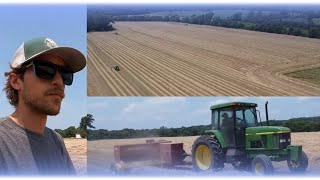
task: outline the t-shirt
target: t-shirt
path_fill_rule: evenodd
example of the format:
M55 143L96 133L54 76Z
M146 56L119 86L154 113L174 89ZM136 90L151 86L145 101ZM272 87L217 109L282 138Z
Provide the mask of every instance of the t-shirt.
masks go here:
M4 118L0 118L0 175L76 175L75 170L69 155L67 151L62 137L57 133L46 127L42 136L21 127L8 117Z

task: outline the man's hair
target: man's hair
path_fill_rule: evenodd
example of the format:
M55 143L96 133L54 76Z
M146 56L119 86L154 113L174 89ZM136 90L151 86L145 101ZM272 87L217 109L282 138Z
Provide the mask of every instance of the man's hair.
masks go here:
M20 78L23 82L24 78L24 74L25 70L24 68L12 68L10 65L11 71L7 72L4 73L5 77L7 77L4 88L2 89L5 91L7 98L12 106L17 107L19 101L18 92L18 91L11 86L10 79L10 74L13 73L17 74L19 79Z

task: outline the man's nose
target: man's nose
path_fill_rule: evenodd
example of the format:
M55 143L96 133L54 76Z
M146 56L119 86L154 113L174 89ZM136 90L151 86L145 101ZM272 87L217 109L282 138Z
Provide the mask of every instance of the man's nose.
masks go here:
M57 71L53 79L52 80L52 85L64 86L64 84L63 80L59 71Z

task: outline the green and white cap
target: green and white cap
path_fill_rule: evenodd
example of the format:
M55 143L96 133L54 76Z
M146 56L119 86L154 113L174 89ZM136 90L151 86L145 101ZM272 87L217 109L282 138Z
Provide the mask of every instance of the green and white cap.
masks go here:
M76 49L69 47L59 47L52 39L46 38L36 38L25 42L18 48L12 60L11 64L12 68L20 68L22 64L23 64L41 55L48 54L56 55L61 57L64 61L66 66L74 72L77 72L83 69L86 65L86 60L84 56L81 52Z

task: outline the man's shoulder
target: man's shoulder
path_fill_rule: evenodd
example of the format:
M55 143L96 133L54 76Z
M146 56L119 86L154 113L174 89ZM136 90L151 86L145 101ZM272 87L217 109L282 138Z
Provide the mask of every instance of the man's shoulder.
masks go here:
M8 120L8 116L4 117L0 117L0 124L1 124L7 120Z
M63 137L58 133L55 131L47 127L46 128L47 133L48 131L48 135L53 137L59 140L60 142L62 140L63 142Z
M6 126L7 128L9 121L8 123L9 117L8 116L6 117L0 117L0 129L6 129Z

